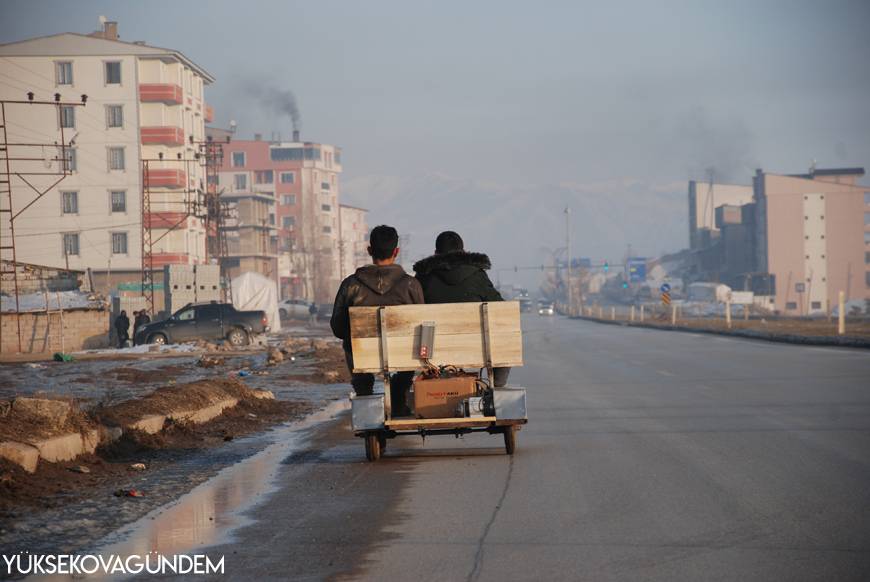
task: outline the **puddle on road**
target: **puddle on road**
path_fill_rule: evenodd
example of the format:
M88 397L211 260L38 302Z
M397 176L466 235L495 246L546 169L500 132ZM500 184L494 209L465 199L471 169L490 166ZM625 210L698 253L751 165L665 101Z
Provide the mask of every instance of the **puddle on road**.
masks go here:
M334 402L321 411L300 421L275 430L276 442L247 459L226 468L175 501L156 509L135 522L104 538L96 550L78 552L82 554L97 554L105 557L118 556L123 561L129 556L139 556L142 561L148 553L170 557L175 554L201 553L207 547L229 542L237 529L253 522L244 515L279 487L275 480L283 460L304 441L306 431L319 423L330 420L351 407L348 400ZM105 575L98 573L93 575L31 577L30 580L86 580L119 579L118 575Z

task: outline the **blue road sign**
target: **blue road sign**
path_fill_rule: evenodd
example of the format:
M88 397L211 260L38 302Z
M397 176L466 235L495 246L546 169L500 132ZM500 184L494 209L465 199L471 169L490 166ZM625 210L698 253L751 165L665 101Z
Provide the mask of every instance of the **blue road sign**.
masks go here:
M663 293L668 293L671 289L671 287L669 283L666 282L661 285L660 290Z

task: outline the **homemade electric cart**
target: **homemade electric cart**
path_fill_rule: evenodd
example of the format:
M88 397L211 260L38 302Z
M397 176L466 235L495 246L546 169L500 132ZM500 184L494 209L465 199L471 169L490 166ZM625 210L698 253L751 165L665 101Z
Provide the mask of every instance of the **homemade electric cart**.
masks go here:
M354 372L383 374L385 388L383 394L352 397L352 426L355 435L364 438L367 460L374 461L380 457L388 439L409 435L460 435L476 432L502 434L507 454L514 454L518 431L527 422L526 389L518 387L493 388L493 368L522 366L522 338L519 303L514 301L487 303L463 303L350 308L351 338ZM437 380L443 375L467 379L468 375L457 370L474 370L471 388L462 393L451 388L426 393L426 398L441 398L437 406L423 409L421 386L432 386L432 381L422 380L419 374L414 381L413 416L394 418L391 412L390 377L394 372L424 371ZM450 411L442 415L432 410Z

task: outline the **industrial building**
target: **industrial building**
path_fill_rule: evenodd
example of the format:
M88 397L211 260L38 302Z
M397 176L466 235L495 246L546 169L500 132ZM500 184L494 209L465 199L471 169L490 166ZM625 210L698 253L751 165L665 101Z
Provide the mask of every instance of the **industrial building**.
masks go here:
M846 301L870 300L870 186L858 185L858 179L864 175L864 168L844 168L822 169L812 168L808 173L784 175L757 170L751 187L752 197L747 201L745 187L689 182L690 247L692 259L688 277L692 281L712 281L725 283L735 289L753 291L762 306L779 313L795 316L826 313L838 302L839 291L844 292ZM716 192L728 195L713 196Z

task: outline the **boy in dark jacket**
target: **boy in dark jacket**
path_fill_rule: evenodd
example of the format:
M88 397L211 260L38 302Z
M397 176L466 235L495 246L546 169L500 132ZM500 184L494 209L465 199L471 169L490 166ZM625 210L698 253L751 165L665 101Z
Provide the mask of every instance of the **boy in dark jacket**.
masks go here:
M342 339L347 363L352 375L352 385L357 395L369 395L373 394L374 376L369 373L354 373L350 339L349 307L362 306L385 306L424 303L423 293L418 281L406 273L395 261L399 251L397 230L393 227L382 225L371 230L368 252L374 263L360 268L342 282L335 299L330 325L335 336ZM413 377L413 372L400 372L393 375L390 382L392 410L393 417L411 415L404 397Z
M419 261L414 266L416 278L420 281L426 303L481 302L503 301L502 297L493 285L485 271L492 267L488 255L464 251L464 241L457 232L445 231L436 237L435 254ZM510 368L494 368L494 387L502 387L506 385Z

